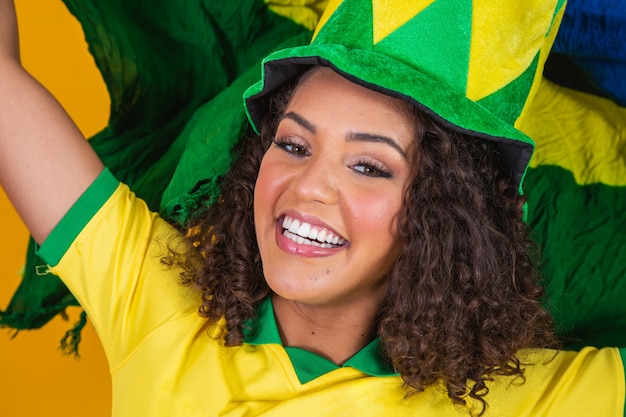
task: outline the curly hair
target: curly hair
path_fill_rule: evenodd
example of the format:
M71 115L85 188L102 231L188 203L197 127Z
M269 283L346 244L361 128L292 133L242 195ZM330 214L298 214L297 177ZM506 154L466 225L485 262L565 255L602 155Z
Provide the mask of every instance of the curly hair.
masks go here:
M268 114L262 127L260 136L249 130L232 150L237 156L231 168L221 181L221 194L215 204L207 205L198 210L199 215L193 216L187 225L183 225L186 236L197 250L198 257L178 253L174 248L170 248L170 255L164 258L165 263L179 265L182 269L181 276L184 284L192 285L202 292L202 302L198 314L214 322L224 318L226 323L222 334L226 346L236 346L243 343L243 333L247 320L254 317L257 306L271 293L264 279L261 260L256 238L253 213L254 189L262 158L270 145L279 119L288 102L296 81L272 96L267 105ZM213 196L205 196L205 202L214 200Z
M534 263L535 246L529 238L529 231L523 220L524 198L500 170L500 156L493 143L452 131L424 113L415 111L420 131L411 180L405 195L399 231L402 244L401 253L389 275L390 286L378 315L378 332L384 354L401 374L406 385L414 394L436 383L443 383L453 403L464 405L466 397L478 400L483 414L487 404L483 397L489 392L487 382L499 374L523 378L524 370L516 354L521 348L555 347L552 319L540 302L544 293Z
M554 342L551 317L541 305L542 289L538 284L533 259L533 249L523 217L524 198L500 171L500 157L492 143L455 132L416 108L407 105L415 118L417 131L410 182L405 193L399 227L400 253L388 276L389 286L375 321L383 355L401 375L410 396L434 384L443 384L453 404L465 405L468 397L477 401L482 406L478 414L482 414L487 404L488 382L499 375L523 378L524 369L516 354L522 348L551 346ZM254 188L261 161L295 86L294 82L272 97L268 103L269 110L259 136L249 133L237 146L238 158L223 180L221 197L188 226L186 234L201 255L201 262L186 261L182 280L199 288L204 295L199 314L213 321L225 318L224 339L227 346L241 345L247 320L254 317L256 307L271 293L265 282L254 229L253 208Z

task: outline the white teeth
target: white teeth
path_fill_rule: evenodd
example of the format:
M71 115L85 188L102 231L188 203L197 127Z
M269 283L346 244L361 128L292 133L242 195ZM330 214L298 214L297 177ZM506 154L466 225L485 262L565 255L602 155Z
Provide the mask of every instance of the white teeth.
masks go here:
M311 225L308 223L302 223L297 232L295 233L297 234L304 237L308 237L308 235L311 229Z
M313 241L296 235L292 233L287 230L284 231L284 236L285 236L290 239L299 244L304 245L310 245L322 248L331 248L336 247L332 245L327 243L322 243L317 241Z
M297 233L298 230L300 226L300 221L296 219L294 219L288 229L291 233Z
M282 226L285 230L284 234L291 239L299 244L306 244L328 248L339 245L343 245L346 241L325 228L320 230L308 223L286 216L285 215Z

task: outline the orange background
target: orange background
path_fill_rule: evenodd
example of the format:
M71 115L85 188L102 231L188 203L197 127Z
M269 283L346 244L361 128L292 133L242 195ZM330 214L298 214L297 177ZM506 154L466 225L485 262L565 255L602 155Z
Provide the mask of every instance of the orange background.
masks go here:
M59 349L59 340L78 318L79 308L68 309L69 322L58 318L39 330L20 332L14 339L10 330L0 328L0 416L15 417L47 416L84 417L109 417L111 412L111 389L107 363L94 331L89 324L84 331L80 347L81 359L62 355ZM91 136L105 126L108 118L109 102L105 86L85 44L81 27L65 7L61 0L16 0L20 31L23 65L59 99L87 137ZM19 272L24 262L28 233L0 187L0 258L2 267L0 281L0 309L5 309L20 280ZM41 203L45 208L45 197Z

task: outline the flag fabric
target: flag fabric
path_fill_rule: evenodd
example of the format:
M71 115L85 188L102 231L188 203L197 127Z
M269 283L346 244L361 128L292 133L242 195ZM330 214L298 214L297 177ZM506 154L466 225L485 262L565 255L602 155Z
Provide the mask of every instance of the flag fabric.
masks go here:
M148 9L145 3L125 0L64 0L65 4L82 25L89 48L106 84L111 100L110 118L107 127L89 140L105 164L117 178L126 183L156 211L175 221L184 222L186 213L198 204L198 192L217 191L218 178L227 170L231 160L230 149L245 128L242 91L260 76L260 59L279 46L307 43L325 5L326 0L242 0L223 2L205 0L153 1ZM68 307L79 305L60 280L48 272L48 267L35 253L35 245L31 238L22 281L6 310L0 312L0 324L17 330L39 328ZM85 316L62 340L68 351L75 351Z
M148 9L135 0L63 0L81 23L91 52L107 86L111 99L111 114L108 126L90 139L93 146L110 170L146 201L150 207L172 221L184 224L190 214L219 197L219 181L232 162L231 148L248 126L242 98L244 90L260 78L260 59L278 48L307 44L326 5L326 0L241 0L215 3L208 0L154 1ZM626 30L626 4L621 0L569 0L563 21L541 83L521 129L538 143L523 187L529 199L528 219L542 254L541 266L548 295L545 303L554 316L560 333L570 345L626 346L626 126L626 74ZM24 277L7 310L0 312L0 325L21 329L39 328L69 306L79 305L62 283L48 272L46 264L35 255L32 241L28 249ZM63 339L69 351L75 350L84 318Z
M536 142L536 149L526 177L525 189L529 199L529 222L542 252L541 268L548 294L547 304L567 345L575 348L585 345L626 347L626 107L626 0L570 0L545 71L545 79L535 98L523 128Z

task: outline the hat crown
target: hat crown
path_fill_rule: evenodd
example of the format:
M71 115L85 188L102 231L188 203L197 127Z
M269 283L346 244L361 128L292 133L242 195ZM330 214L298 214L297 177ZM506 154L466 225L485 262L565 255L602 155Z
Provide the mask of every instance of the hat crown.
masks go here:
M533 141L518 128L541 80L543 67L564 11L565 0L330 0L314 34L311 44L276 51L264 60L262 79L244 93L248 117L255 128L265 113L272 91L312 66L329 66L351 81L383 93L406 100L450 128L464 134L468 138L493 141L500 155L502 172L512 183L520 187L534 147Z
M563 0L331 0L316 30L312 44L340 44L350 48L368 50L391 57L408 65L436 80L461 95L484 106L503 120L513 125L517 125L538 81L555 33L555 16L564 4Z

